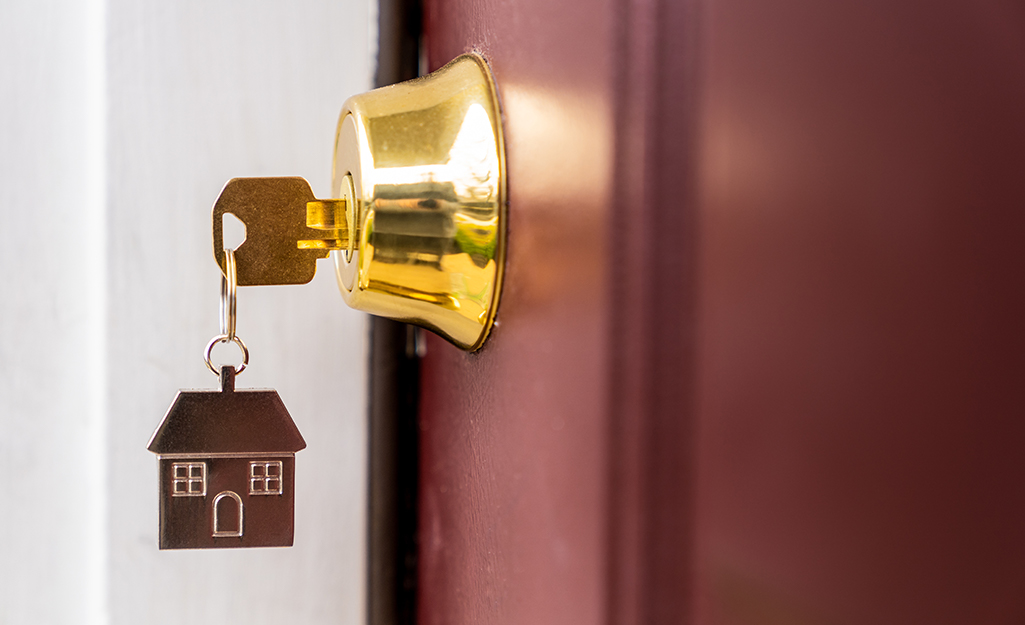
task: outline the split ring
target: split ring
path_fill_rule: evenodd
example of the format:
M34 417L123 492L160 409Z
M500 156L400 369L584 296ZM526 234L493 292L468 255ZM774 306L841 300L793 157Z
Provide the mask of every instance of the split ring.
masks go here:
M236 301L237 280L236 265L234 254L234 250L224 249L225 259L225 270L222 275L220 303L220 329L221 335L226 336L228 340L234 340L236 329L236 312L237 308Z
M222 334L213 338L208 344L205 350L205 362L209 369L216 375L220 374L219 370L212 365L211 357L212 349L216 344L233 342L241 349L243 356L243 360L240 366L236 368L236 374L240 373L244 371L249 361L249 353L248 349L242 340L237 336L230 337L226 334Z

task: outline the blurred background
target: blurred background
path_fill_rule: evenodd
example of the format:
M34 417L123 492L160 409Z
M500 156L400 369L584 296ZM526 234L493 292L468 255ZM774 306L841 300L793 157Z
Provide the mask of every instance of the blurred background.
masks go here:
M17 0L5 3L0 30L0 450L0 623L357 623L364 611L365 401L366 320L343 304L326 260L312 284L302 287L261 287L240 289L238 329L253 357L238 386L276 388L310 446L297 456L295 547L288 549L162 552L157 551L157 473L147 441L179 388L212 388L217 382L203 364L203 347L218 330L219 271L211 255L210 210L223 184L233 176L304 175L320 197L327 194L337 116L344 98L370 88L376 43L376 3L366 0L275 2L173 2Z

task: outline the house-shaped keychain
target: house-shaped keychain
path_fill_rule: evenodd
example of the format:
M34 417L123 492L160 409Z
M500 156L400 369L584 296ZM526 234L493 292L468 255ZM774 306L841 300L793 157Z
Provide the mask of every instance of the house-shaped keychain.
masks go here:
M307 446L276 391L260 389L234 390L235 368L225 366L221 371L221 389L180 391L149 443L148 449L159 456L159 548L168 549L292 546L294 531L294 454Z

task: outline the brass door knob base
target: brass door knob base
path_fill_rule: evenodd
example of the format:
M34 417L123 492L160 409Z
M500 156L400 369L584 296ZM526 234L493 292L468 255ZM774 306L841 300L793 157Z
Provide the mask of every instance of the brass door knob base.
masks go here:
M486 62L478 55L464 55L428 76L355 96L346 101L339 118L332 176L332 197L345 200L331 205L340 209L333 212L318 206L308 212L308 226L345 232L343 248L332 252L339 286L346 303L355 309L429 328L463 349L474 351L483 345L493 323L499 299L505 255L506 188L503 139L496 88Z

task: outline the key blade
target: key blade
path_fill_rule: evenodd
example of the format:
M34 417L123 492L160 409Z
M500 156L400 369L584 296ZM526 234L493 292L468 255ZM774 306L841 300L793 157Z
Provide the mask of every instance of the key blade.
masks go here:
M300 247L299 242L323 237L322 232L306 227L307 203L316 199L307 181L300 177L269 177L265 178L234 178L225 185L213 208L212 220L214 256L221 270L225 271L225 258L223 240L223 214L231 213L246 225L246 239L235 251L237 283L241 286L303 284L312 280L316 272L316 260L328 256L329 249L313 247Z

